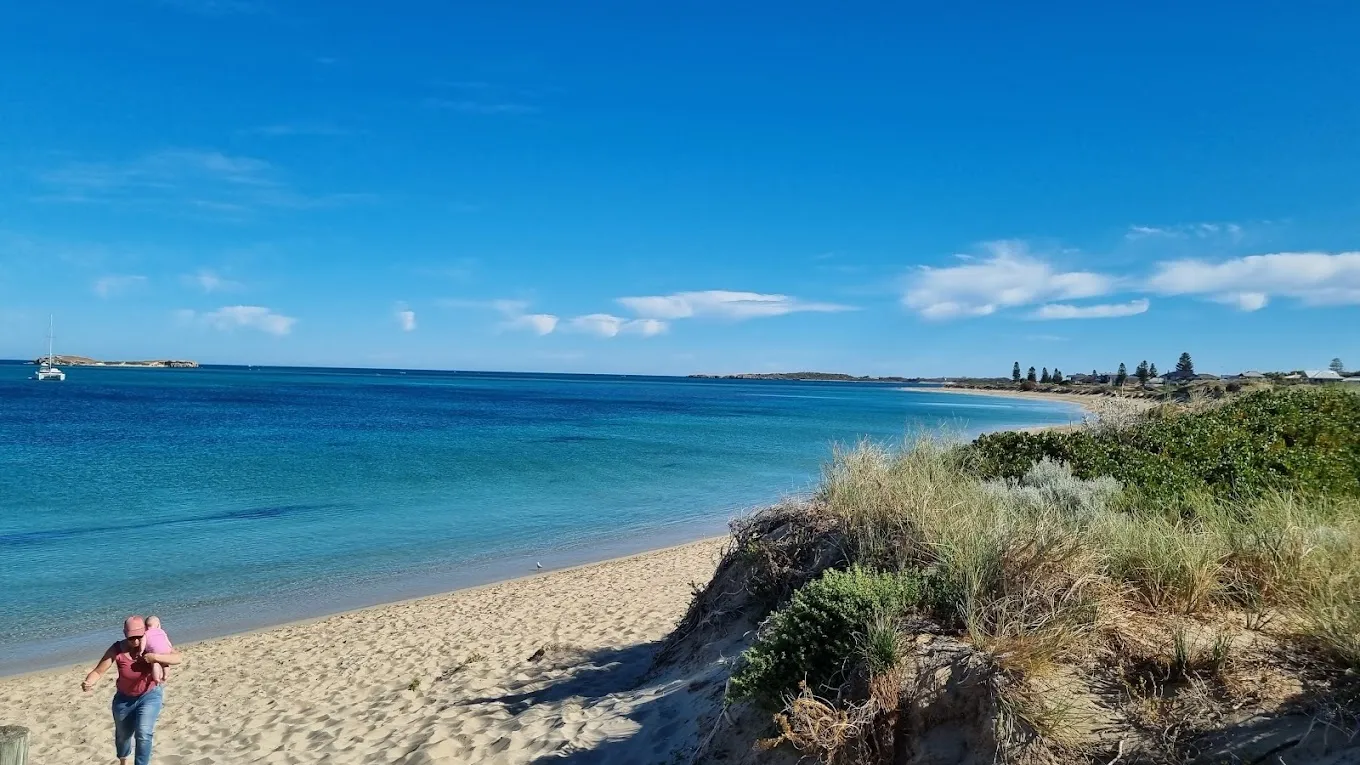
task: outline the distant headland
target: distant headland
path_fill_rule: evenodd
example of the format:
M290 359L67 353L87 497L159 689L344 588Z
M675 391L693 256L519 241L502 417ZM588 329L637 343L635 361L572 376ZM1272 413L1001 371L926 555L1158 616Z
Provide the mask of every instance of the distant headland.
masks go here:
M747 373L719 375L715 374L690 374L689 378L714 379L771 380L814 381L873 382L888 382L893 383L920 382L923 378L910 378L895 376L881 377L857 376L841 373L815 372L781 372L777 373Z
M54 355L51 362L56 366L140 367L155 368L196 368L200 365L196 361L184 360L151 360L129 361L103 361L81 356L69 355ZM46 363L48 358L44 356L30 362L35 365Z

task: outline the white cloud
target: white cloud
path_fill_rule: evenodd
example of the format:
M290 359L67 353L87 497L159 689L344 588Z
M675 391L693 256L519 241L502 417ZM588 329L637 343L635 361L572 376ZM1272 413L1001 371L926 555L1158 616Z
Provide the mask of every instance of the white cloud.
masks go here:
M1234 223L1211 223L1205 222L1164 226L1156 226L1138 225L1130 226L1124 237L1129 240L1136 240L1154 238L1185 239L1204 239L1224 237L1233 241L1241 241L1244 232L1241 225Z
M1107 318L1125 317L1145 313L1151 305L1147 299L1136 299L1126 303L1112 304L1099 304L1082 306L1067 304L1047 304L1040 307L1031 314L1030 318L1044 320Z
M184 284L195 287L209 294L216 292L234 291L244 287L241 283L225 278L210 269L202 269L195 273L183 275L180 279Z
M394 316L403 332L412 332L417 328L416 313L403 303L398 303L394 309Z
M626 331L634 331L646 337L652 336L666 332L669 327L668 323L655 319L637 319L626 323L623 328Z
M628 319L607 314L598 313L575 317L568 321L567 327L572 331L588 333L603 337L613 337L623 334L635 334L647 337L655 336L667 330L668 323L655 319Z
M193 311L183 310L177 312L177 317L182 321L201 321L209 326L222 331L229 331L240 328L253 329L280 336L289 334L297 320L292 317L281 315L265 307L239 305L222 307L216 311L199 314Z
M1030 254L1024 242L1000 241L985 244L990 256L979 261L964 255L964 265L942 268L922 267L911 276L901 303L925 318L936 320L990 315L999 310L1056 300L1068 300L1102 296L1115 290L1116 279L1108 275L1082 271L1060 272L1044 261Z
M829 303L805 302L786 295L719 290L677 292L667 296L624 297L616 301L643 318L666 320L696 317L711 317L737 320L784 315L797 312L835 312L855 310L854 307Z
M95 281L92 288L95 294L102 298L108 298L122 294L146 284L147 277L139 275L110 275L99 278Z
M1201 295L1215 301L1235 306L1244 311L1255 311L1267 305L1271 296L1282 296L1296 299L1308 306L1360 304L1360 252L1346 252L1334 254L1315 252L1288 252L1243 257L1216 263L1194 259L1160 263L1147 285L1151 291L1168 295Z
M557 327L559 320L557 316L550 314L523 314L508 320L503 326L512 329L522 329L530 331L541 336L551 334Z

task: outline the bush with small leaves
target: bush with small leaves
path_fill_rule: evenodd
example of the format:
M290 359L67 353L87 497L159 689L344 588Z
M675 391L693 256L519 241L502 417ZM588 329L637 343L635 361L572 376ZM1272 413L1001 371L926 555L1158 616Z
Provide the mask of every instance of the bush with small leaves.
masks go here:
M1055 510L1072 519L1089 519L1106 510L1120 494L1122 487L1118 481L1107 476L1085 479L1075 477L1068 465L1045 456L1018 479L998 479L986 483L987 491L1006 508L1033 515L1048 510Z
M882 625L929 601L932 588L925 578L914 573L877 573L854 568L848 571L831 570L800 588L787 606L771 616L762 627L755 643L743 654L740 665L732 677L729 692L733 700L751 700L773 711L782 708L803 681L818 695L833 695L862 657L879 663L889 659Z

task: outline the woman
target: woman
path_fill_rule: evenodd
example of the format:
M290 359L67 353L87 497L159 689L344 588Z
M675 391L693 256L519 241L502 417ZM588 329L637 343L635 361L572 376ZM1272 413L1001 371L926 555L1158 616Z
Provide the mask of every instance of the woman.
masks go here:
M154 664L169 666L180 664L183 659L178 652L157 654L144 652L145 621L139 615L125 619L123 630L125 638L110 646L82 683L82 690L88 693L111 665L117 665L116 692L112 700L116 753L120 765L128 765L128 758L132 756L135 738L135 765L149 765L151 759L154 727L163 703L163 688L156 682L152 668Z

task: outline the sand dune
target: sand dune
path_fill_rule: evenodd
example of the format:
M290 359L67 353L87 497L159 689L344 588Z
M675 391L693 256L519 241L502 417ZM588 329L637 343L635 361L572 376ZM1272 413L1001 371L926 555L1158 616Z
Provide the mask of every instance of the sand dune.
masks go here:
M671 677L642 682L656 642L674 626L689 601L692 583L706 583L715 568L721 541L711 540L598 564L185 646L186 664L175 670L166 691L166 707L157 730L157 765L214 765L242 763L419 763L666 762L696 741L699 710L687 706L704 701L692 692L704 679ZM32 729L31 762L52 765L114 761L108 705L113 683L107 674L96 692L82 695L79 684L89 665L0 679L0 721Z

